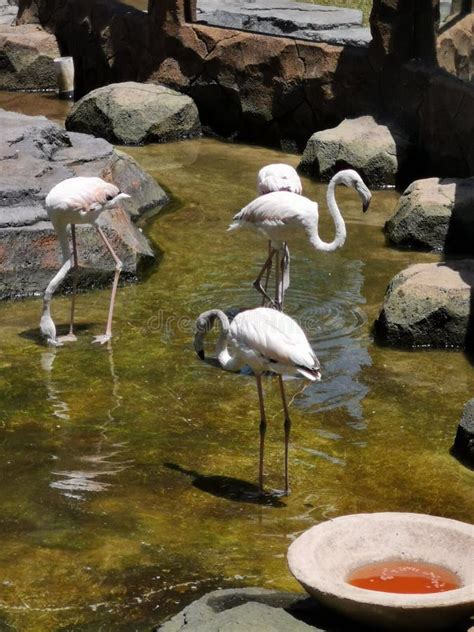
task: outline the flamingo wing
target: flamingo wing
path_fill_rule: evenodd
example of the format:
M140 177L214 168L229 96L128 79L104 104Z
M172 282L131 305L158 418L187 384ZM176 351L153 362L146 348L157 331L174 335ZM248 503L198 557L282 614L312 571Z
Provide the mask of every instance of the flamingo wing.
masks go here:
M233 343L238 347L242 347L256 352L268 360L296 367L305 367L309 369L319 369L319 362L302 329L294 320L285 314L269 308L257 308L239 313L232 322L230 332Z
M302 185L298 174L294 168L289 165L281 163L267 165L260 170L257 177L257 190L260 195L275 191L289 191L298 194L302 194Z
M229 226L229 230L233 230L246 224L250 224L264 227L279 226L288 226L308 221L309 222L317 217L318 207L316 203L303 196L291 192L283 191L276 191L258 197L251 202L233 217L233 223Z
M116 186L97 177L75 177L64 180L51 189L46 199L46 205L49 209L75 211L86 213L93 210L98 210L110 200L117 196L120 192Z

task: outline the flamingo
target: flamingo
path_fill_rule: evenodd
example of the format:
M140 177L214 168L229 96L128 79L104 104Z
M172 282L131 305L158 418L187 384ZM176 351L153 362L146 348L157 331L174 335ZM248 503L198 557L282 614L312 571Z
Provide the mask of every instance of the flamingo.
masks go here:
M91 224L95 228L113 259L115 264L115 272L105 334L94 338L94 342L103 344L112 337L112 320L116 291L122 264L97 221L103 211L116 207L119 202L131 197L119 190L116 186L97 177L74 177L65 180L54 186L48 194L45 202L48 215L58 236L62 253L63 265L49 283L44 293L43 306L40 328L48 343L54 346L61 346L64 342L77 340L74 331L74 315L78 262L75 229L75 224ZM69 334L57 337L55 325L51 316L50 305L53 294L72 266L74 270L73 293L71 305ZM72 255L70 250L67 229L68 224L71 224Z
M259 307L238 313L231 323L223 311L216 309L203 312L196 320L194 346L199 357L205 360L204 342L205 334L211 330L217 318L220 322L221 330L216 347L217 358L222 368L229 371L237 371L247 364L253 370L256 380L260 411L260 428L259 492L263 494L263 463L266 422L261 375L270 370L278 375L280 392L284 414L285 451L285 495L289 494L288 457L288 449L291 424L282 376L302 376L312 381L320 381L320 364L301 327L292 318L271 308Z
M276 191L259 196L235 215L228 229L232 231L242 228L251 228L271 241L272 249L254 283L254 287L277 309L282 309L284 292L289 285L289 275L284 269L286 243L295 238L303 231L307 235L312 246L317 250L331 252L343 245L346 237L346 230L344 221L335 199L335 188L339 183L354 188L362 199L363 211L367 211L371 198L371 193L357 172L349 168L335 174L327 186L327 204L335 225L336 233L333 241L325 242L319 237L318 228L319 216L317 203L301 195L286 191ZM269 297L261 283L262 276L272 264L273 257L277 257L277 293L274 301ZM282 255L282 272L280 281L278 259Z
M283 163L275 163L262 167L257 174L257 191L260 196L275 191L289 191L301 195L302 193L302 184L299 176L296 170L290 165ZM284 254L282 258L282 269L284 272L284 290L289 286L289 276L290 256L288 248L285 242L284 247ZM272 264L271 262L266 271L266 275L264 287L266 293L271 272ZM272 253L272 242L268 239L268 258ZM275 278L276 286L275 295L278 291L278 277ZM262 301L262 306L266 304L266 299L264 295ZM277 272L279 263L277 259L276 264Z

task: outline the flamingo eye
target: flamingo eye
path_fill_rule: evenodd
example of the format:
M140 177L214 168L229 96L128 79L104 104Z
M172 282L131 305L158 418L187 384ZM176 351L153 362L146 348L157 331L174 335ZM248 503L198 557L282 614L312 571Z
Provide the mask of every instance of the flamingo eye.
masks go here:
M114 197L114 195L112 194L107 194L106 197L106 201L109 201L113 199Z

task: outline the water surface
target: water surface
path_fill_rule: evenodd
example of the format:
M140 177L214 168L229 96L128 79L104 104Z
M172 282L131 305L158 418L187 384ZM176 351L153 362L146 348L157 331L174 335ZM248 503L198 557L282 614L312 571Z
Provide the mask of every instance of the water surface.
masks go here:
M144 226L157 254L157 264L140 284L119 289L113 338L109 347L91 346L92 335L103 332L110 291L93 291L78 298L79 341L55 350L43 346L38 336L40 298L0 304L0 535L0 629L55 631L147 630L207 590L248 585L299 590L287 569L285 556L288 545L301 531L322 520L354 512L391 511L423 512L467 521L472 518L472 474L448 454L463 405L472 394L472 369L461 352L400 351L375 346L370 332L389 279L410 263L436 261L437 256L387 248L381 228L399 197L393 191L375 192L371 210L363 216L356 193L342 188L337 194L349 229L345 248L331 254L314 252L304 241L292 247L292 286L288 292L287 311L302 322L320 359L323 372L322 383L287 382L293 425L290 451L292 496L257 503L258 405L254 378L224 372L198 360L193 351L191 323L200 312L211 307L234 308L258 303L251 285L265 254L266 243L251 233L225 233L232 214L255 196L255 174L262 165L278 160L296 165L299 157L261 148L204 139L128 150L174 196L171 205ZM283 487L283 423L276 379L264 379L268 418L266 480L268 489ZM333 230L324 205L325 186L304 179L305 194L322 202L322 236L332 240ZM69 298L55 297L52 310L59 325L68 322ZM37 113L45 106L41 96L35 99Z

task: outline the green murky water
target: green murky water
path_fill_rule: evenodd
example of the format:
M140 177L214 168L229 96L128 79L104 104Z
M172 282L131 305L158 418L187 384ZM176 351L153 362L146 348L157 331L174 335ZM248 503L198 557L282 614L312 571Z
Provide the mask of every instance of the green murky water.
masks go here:
M40 298L1 304L0 409L0 629L40 631L147 630L210 588L252 585L298 590L286 567L285 553L294 536L321 520L349 513L394 510L423 512L464 520L472 519L472 474L448 454L463 404L472 394L472 370L462 352L399 352L374 345L370 330L391 276L410 263L435 260L435 256L386 248L381 228L397 200L396 192L375 192L371 210L363 216L355 193L342 189L337 193L349 228L345 249L325 255L302 243L292 248L292 286L288 292L287 311L303 323L324 367L322 382L305 387L302 381L287 382L293 423L290 455L292 496L265 506L254 502L258 454L258 402L253 378L223 372L198 360L192 349L191 322L203 309L257 304L250 284L265 253L265 243L253 234L225 234L231 215L254 196L256 170L270 161L283 160L296 165L299 158L271 150L205 139L129 150L173 195L173 203L145 227L159 258L147 280L120 290L116 307L115 336L109 348L90 345L92 335L103 331L109 295L104 289L79 296L79 342L53 351L41 345L37 336ZM267 486L277 488L283 485L283 427L276 380L264 379L269 423L266 458ZM69 298L56 296L52 306L58 324L67 322ZM304 179L306 195L323 201L326 187ZM41 111L43 98L27 96L24 109ZM332 239L331 223L324 209L321 233Z

